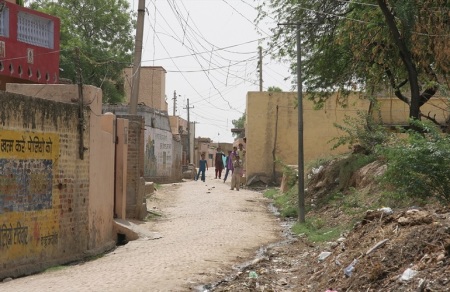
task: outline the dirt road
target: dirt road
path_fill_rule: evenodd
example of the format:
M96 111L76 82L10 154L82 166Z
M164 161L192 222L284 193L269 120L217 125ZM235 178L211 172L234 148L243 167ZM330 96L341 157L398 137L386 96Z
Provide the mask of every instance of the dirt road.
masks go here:
M163 213L160 219L140 223L141 228L162 235L159 239L142 238L119 247L112 252L98 259L73 266L62 267L54 270L0 284L0 291L183 291L191 291L203 284L217 281L231 272L233 265L242 263L254 257L259 247L279 240L281 236L281 228L277 220L267 208L267 200L259 193L242 189L238 191L230 191L230 180L226 183L213 177L214 168L209 168L206 183L199 181L187 181L182 183L162 186L148 202L148 208Z

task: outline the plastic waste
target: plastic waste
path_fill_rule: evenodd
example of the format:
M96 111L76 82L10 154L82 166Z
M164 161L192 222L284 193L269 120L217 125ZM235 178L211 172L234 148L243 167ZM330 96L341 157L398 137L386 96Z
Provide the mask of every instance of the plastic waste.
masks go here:
M356 262L357 264L357 259L354 259L351 264L347 266L344 270L344 272L345 276L350 277L351 277L352 274L355 268Z
M250 271L249 274L249 278L256 279L258 278L258 276L256 272L254 271Z
M318 260L320 262L324 260L332 254L331 252L325 251L323 252L319 255Z
M412 279L418 272L415 270L408 268L403 272L403 273L400 279L403 281L408 281Z
M339 291L334 290L331 288L328 289L324 292L337 292Z
M312 172L313 174L317 174L321 172L322 171L324 167L322 165L317 168L312 168Z
M382 211L383 213L388 215L393 214L393 210L389 207L381 207L383 208L379 208L378 211Z

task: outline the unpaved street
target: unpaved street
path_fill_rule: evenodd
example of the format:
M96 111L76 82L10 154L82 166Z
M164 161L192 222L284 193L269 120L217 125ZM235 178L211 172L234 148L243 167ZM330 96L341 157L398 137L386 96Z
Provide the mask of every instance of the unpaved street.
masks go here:
M148 208L162 213L161 218L140 224L141 228L162 235L159 239L142 238L119 247L112 252L96 260L65 267L0 284L0 291L183 291L190 291L200 285L216 281L232 272L233 265L242 263L253 258L260 246L280 240L281 228L276 218L267 208L267 200L259 193L242 189L238 191L230 191L230 180L224 184L222 180L213 178L215 168L209 168L206 183L199 181L190 181L161 187L148 202Z

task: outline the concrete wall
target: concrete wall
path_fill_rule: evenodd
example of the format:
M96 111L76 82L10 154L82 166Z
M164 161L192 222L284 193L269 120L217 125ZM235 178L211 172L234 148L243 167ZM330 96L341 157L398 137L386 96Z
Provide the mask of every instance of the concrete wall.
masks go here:
M126 202L127 190L126 186L127 180L128 158L128 138L129 120L121 118L116 118L116 154L115 159L116 163L115 168L115 190L114 213L115 218L124 219L126 218Z
M142 144L143 153L141 154L144 165L142 169L142 175L148 181L163 183L179 181L178 171L172 173L173 165L177 165L177 161L173 160L173 157L181 157L181 152L177 155L173 156L173 149L180 151L181 148L174 148L174 143L180 143L173 138L169 121L169 117L166 112L153 109L146 106L139 105L137 109L138 116L142 117L144 123L142 127L143 130L142 139L138 142ZM115 113L119 117L127 119L128 107L124 105L103 105L103 111ZM130 129L132 128L130 123Z
M144 167L144 177L171 177L172 173L172 167L173 161L172 157L173 149L173 142L172 133L158 129L146 126L145 129L145 134L144 141L145 149L144 160L145 158Z
M401 101L395 97L390 98L386 97L379 97L380 107L381 119L384 124L391 125L407 125L409 118L409 108L407 104ZM430 114L430 116L435 118L439 123L444 124L449 117L449 106L447 100L444 98L433 98L420 108L421 112L426 115ZM378 119L378 113L373 117Z
M159 66L145 66L140 68L140 79L139 90L138 103L142 103L148 107L153 108L167 112L168 108L168 105L166 101L165 84L165 78L166 72L164 68ZM132 78L132 68L127 68L124 70L125 86L125 98L127 103L129 102L131 94Z
M195 150L194 155L194 160L191 162L197 167L199 166L199 162L202 153L205 153L205 159L208 159L208 155L209 149L213 144L213 143L210 138L200 137L196 138L195 139L195 147L194 145ZM212 162L208 162L208 167L210 167Z
M295 107L297 100L297 92L270 93L266 92L248 92L247 97L246 142L246 175L248 180L255 175L264 175L272 178L274 163L272 152L275 148L275 158L289 165L298 165L298 111ZM344 108L339 105L335 96L329 99L321 110L315 110L312 102L305 99L303 101L303 129L304 157L305 163L330 155L348 152L348 147L344 146L331 151L333 144L328 142L334 138L343 135L334 125L334 123L342 124L345 116L355 117L358 110L368 111L370 102L355 95L350 97L348 107ZM389 98L380 98L380 115L384 124L391 125L407 125L409 110L406 105L395 97ZM431 116L435 116L437 120L443 122L448 116L448 108L444 100L433 99L420 109L424 114L430 112ZM275 128L277 107L278 105L278 126ZM378 118L378 112L373 115Z
M248 92L247 97L246 148L247 152L246 167L247 180L256 175L273 176L274 159L271 153L275 149L275 158L289 165L298 165L298 111L295 107L297 100L297 92ZM305 163L322 157L326 157L330 155L348 152L348 147L344 146L331 151L333 144L328 142L332 139L344 135L333 124L343 124L344 116L356 117L358 110L369 111L369 102L365 99L360 99L357 95L349 97L349 106L344 108L339 105L336 96L330 98L321 110L315 110L312 102L305 99L303 103L303 138ZM406 104L394 97L389 98L379 98L380 104L380 112L373 113L375 118L381 116L384 125L407 125L409 110ZM434 98L420 109L425 114L429 113L439 121L444 122L448 117L448 107L444 99ZM278 107L278 126L275 127ZM276 166L277 171L282 170Z
M173 140L172 145L172 161L171 180L169 181L174 181L178 182L182 180L183 177L182 172L182 145L180 141Z
M102 97L94 100L101 103L97 105L91 104L91 110L94 114L91 114L89 151L89 177L90 181L89 198L90 198L88 212L90 234L88 244L88 248L94 255L98 246L103 242L107 242L113 239L114 198L115 154L115 116L111 114L109 115L101 115L102 105L101 106Z
M263 175L271 177L274 164L274 160L272 157L272 152L275 147L276 151L276 158L287 164L297 164L297 141L298 137L297 124L297 110L294 108L295 104L295 95L287 92L279 93L255 92L248 92L247 97L246 136L247 140L246 147L246 158L245 162L246 176L248 179L255 175ZM279 106L278 115L277 142L275 146L275 136L276 107ZM305 141L310 141L306 137ZM307 155L305 150L305 156Z
M127 170L126 195L126 218L139 218L142 204L144 201L143 195L139 192L141 183L140 178L142 178L144 174L144 120L142 116L133 116L129 115L123 118L129 119L128 138Z
M100 160L108 159L111 153L112 139L108 124L101 115L101 91L97 88L86 85L83 89L85 106L83 109L84 121L83 144L80 143L79 120L78 87L74 85L39 85L7 84L7 92L0 93L0 224L1 228L0 235L0 278L24 275L39 271L51 266L83 258L86 254L104 251L114 246L111 220L113 195L108 188L101 188L105 185L112 184L113 178L108 182L106 173L100 181L92 178L98 176L96 167L91 168L90 163L101 164L95 157L101 147L105 154ZM80 149L82 144L86 147L81 160ZM105 167L109 167L109 161L102 161Z

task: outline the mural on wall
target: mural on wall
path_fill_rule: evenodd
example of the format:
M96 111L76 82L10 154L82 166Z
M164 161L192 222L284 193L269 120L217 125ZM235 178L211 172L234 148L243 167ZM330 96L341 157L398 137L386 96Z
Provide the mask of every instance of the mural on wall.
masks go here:
M54 212L53 207L59 205L59 197L53 195L54 175L57 171L59 152L59 134L19 131L0 130L0 250L7 250L7 253L0 253L0 260L4 255L10 259L22 257L25 253L24 248L29 252L38 252L44 248L57 245L58 241L58 213Z
M172 136L171 132L153 128L149 127L145 127L145 146L144 169L144 175L148 177L160 177L171 176L172 160Z

